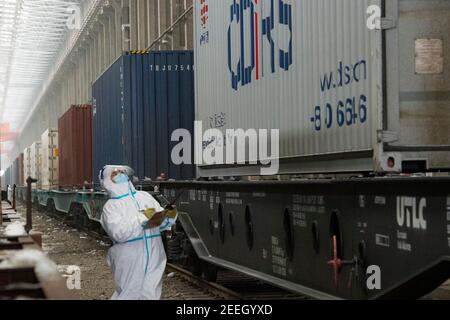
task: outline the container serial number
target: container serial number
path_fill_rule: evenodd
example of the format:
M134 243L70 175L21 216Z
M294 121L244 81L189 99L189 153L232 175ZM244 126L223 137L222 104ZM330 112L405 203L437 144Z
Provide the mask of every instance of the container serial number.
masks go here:
M361 94L358 98L356 96L341 100L334 104L328 103L324 106L316 106L314 110L314 114L310 119L314 126L315 131L321 131L325 129L330 129L334 127L347 127L366 123L368 119L367 97Z
M193 66L188 64L189 65L150 65L150 71L160 72L171 71L189 71L193 70Z

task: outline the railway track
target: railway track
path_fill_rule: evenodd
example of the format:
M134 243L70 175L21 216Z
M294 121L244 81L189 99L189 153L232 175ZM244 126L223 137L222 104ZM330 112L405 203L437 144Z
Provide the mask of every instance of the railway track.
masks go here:
M169 263L167 266L169 270L175 272L177 276L181 277L190 283L211 293L212 296L219 297L226 300L304 300L308 299L304 296L286 291L272 286L260 281L233 271L223 270L219 271L217 282L210 282L202 278L196 277L190 272L174 264Z
M111 240L108 236L101 233L100 230L101 227L99 223L96 228L90 229L79 229L74 223L72 218L65 214L57 213L50 213L45 210L33 208L33 210L35 210L49 217L67 225L73 228L79 230L77 231L82 232L97 240L102 241L111 245L112 245L112 241ZM22 210L25 210L25 207L22 207ZM96 222L92 222L92 226L94 223L98 223Z
M182 279L191 285L195 286L197 288L203 289L203 291L208 292L210 296L226 300L243 300L244 298L241 294L218 284L207 281L201 278L195 276L190 272L174 264L168 263L167 266L168 271L172 271L174 275Z

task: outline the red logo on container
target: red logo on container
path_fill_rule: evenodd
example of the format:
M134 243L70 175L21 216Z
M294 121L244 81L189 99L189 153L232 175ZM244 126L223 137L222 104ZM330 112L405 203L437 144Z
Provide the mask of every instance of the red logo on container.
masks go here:
M200 24L203 30L201 31L200 36L200 45L204 45L209 43L209 31L207 28L209 16L209 8L208 1L206 0L199 0L200 2Z
M209 8L207 1L208 0L200 0L200 21L202 28L206 28L208 20L208 16Z

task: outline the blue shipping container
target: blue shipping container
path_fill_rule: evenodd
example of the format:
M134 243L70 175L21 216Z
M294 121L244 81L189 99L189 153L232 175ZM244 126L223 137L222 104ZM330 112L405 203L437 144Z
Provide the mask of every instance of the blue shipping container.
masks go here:
M110 164L131 166L135 171L135 176L141 180L148 178L155 180L163 172L169 179L184 180L194 179L195 175L195 169L193 165L175 165L171 160L172 149L176 142L171 142L171 135L175 129L187 129L193 138L193 128L195 119L193 57L193 51L159 51L141 55L124 54L104 72L93 84L93 169L94 177L98 182L98 173L104 166Z

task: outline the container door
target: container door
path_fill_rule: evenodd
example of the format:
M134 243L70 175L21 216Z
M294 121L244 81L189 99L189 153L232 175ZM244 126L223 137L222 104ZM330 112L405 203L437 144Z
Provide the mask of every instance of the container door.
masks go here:
M50 151L51 151L50 157L51 161L51 186L53 187L58 185L59 183L59 153L58 134L59 134L58 130L52 130L51 133L51 147Z
M383 135L384 151L392 153L404 171L423 171L437 169L450 168L450 1L446 0L420 1L391 0L385 1L385 56L386 60L385 71L386 97L384 111L384 122L385 134Z
M49 140L50 131L48 130L42 135L41 140L42 145L41 156L41 169L42 167L41 176L41 186L46 187L50 185L51 174L50 173L50 150L49 152L50 144L50 138Z

